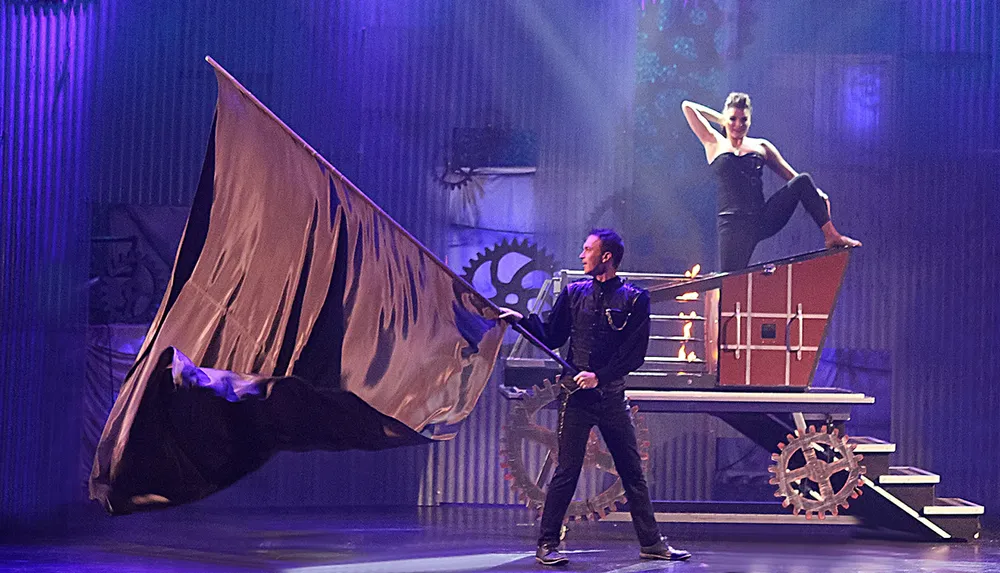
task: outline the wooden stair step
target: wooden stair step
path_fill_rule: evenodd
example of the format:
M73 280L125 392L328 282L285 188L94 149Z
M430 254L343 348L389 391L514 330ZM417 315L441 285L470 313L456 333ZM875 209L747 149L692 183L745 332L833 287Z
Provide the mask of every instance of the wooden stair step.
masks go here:
M931 472L919 468L908 466L894 466L886 468L885 472L878 476L878 483L901 501L912 508L917 509L934 504L937 498L936 487L940 480L940 476Z
M889 473L879 476L878 481L880 485L931 485L940 483L940 476L917 467L907 466L890 466Z
M848 443L856 445L854 452L867 455L870 454L890 454L896 452L896 444L884 441L877 438L865 436L849 436Z
M890 473L890 458L896 449L896 444L872 437L866 436L848 436L848 443L854 445L854 453L864 455L862 463L866 469L868 478L878 483L879 478Z
M959 498L936 498L935 504L923 507L922 514L929 517L940 516L945 516L949 517L958 516L978 516L983 515L985 510L984 506Z

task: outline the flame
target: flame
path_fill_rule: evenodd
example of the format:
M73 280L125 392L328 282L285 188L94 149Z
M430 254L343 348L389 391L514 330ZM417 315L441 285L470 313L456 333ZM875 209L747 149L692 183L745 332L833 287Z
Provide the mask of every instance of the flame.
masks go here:
M678 358L690 362L698 360L697 354L693 351L688 352L686 348L686 343L682 343L678 353ZM683 329L683 338L688 339L692 338L693 322L685 322Z
M677 359L684 360L691 362L698 360L696 353L692 351L688 352L686 349L686 344L682 343L677 355Z
M688 320L683 327L683 334L682 338L686 341L692 339L693 321L698 318L697 312L692 310L688 313L683 312L679 313L679 318ZM682 342L677 354L677 359L689 362L693 362L699 359L694 351L688 351L686 347L686 342ZM694 301L699 299L699 292L688 292L676 297L677 301ZM694 278L701 272L701 264L696 264L689 270L685 271L684 276L690 279Z

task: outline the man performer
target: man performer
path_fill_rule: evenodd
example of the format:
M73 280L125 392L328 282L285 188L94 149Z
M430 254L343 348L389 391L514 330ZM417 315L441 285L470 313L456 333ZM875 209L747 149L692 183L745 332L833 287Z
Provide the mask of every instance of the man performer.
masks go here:
M596 425L601 433L623 482L633 522L640 545L640 557L645 559L682 560L692 557L689 552L670 547L659 533L642 468L634 428L625 398L624 377L644 363L650 329L650 298L645 290L622 281L616 274L624 253L623 239L612 229L594 229L585 240L580 257L587 278L568 284L558 296L549 317L545 320L534 314L526 318L515 311L506 308L501 316L518 324L550 348L559 348L569 339L568 364L580 371L572 377L576 388L562 402L558 437L558 466L548 486L541 522L536 561L544 565L565 565L569 560L558 551L561 528L577 485L591 428Z

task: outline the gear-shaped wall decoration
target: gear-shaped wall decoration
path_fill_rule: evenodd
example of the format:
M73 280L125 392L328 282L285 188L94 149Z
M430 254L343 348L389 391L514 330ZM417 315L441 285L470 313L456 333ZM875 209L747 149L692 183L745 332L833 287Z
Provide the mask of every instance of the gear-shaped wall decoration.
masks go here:
M836 517L840 508L849 508L849 499L855 499L861 495L862 477L867 470L859 463L864 457L860 454L854 454L855 444L849 444L847 435L841 436L835 427L829 434L825 425L817 432L815 426L811 426L804 432L797 430L787 436L788 444L778 443L779 453L774 453L771 457L777 464L767 469L775 476L770 479L770 484L779 486L774 497L785 497L782 503L784 507L792 506L795 515L804 511L807 520L814 514L823 520L827 511Z
M463 278L472 285L495 304L513 309L527 315L529 311L529 303L537 294L545 278L550 277L555 268L555 260L549 253L529 241L516 239L511 242L506 239L476 255L463 270Z
M472 168L454 167L446 166L444 170L438 177L441 184L444 188L453 191L463 189L473 182L475 182L475 177L479 174ZM477 183L476 186L476 192L480 198L483 193L482 185Z
M558 431L535 422L536 414L543 408L552 402L560 399L560 386L558 377L556 383L545 380L542 386L534 388L511 409L503 433L501 449L501 464L505 472L505 479L510 481L521 502L541 513L545 497L544 489L558 460ZM611 455L599 440L596 429L591 431L584 459L583 471L594 470L612 475L615 479L607 488L593 496L581 499L573 499L567 511L566 519L600 519L616 509L617 504L625 502L625 492L622 482L615 469ZM635 430L644 473L648 465L649 431L635 405L630 410ZM526 447L530 441L546 451L542 467L535 477L529 474L525 462Z
M123 323L135 324L148 323L153 319L170 277L169 268L165 268L150 255L133 246L127 252L108 257L103 274L97 277L90 304L91 321L96 324Z

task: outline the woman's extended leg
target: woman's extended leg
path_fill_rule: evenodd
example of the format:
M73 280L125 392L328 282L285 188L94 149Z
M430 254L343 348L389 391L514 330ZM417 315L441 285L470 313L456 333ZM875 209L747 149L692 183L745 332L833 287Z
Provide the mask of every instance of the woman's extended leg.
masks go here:
M765 209L761 217L761 228L764 238L771 237L783 228L789 220L800 202L820 229L831 220L824 200L810 175L806 173L802 173L790 180L766 201Z
M761 219L761 238L766 238L774 235L786 225L800 202L823 233L825 246L829 248L843 246L860 246L860 242L839 233L834 226L830 218L830 208L827 196L817 188L811 176L807 173L801 173L789 181L767 200Z

